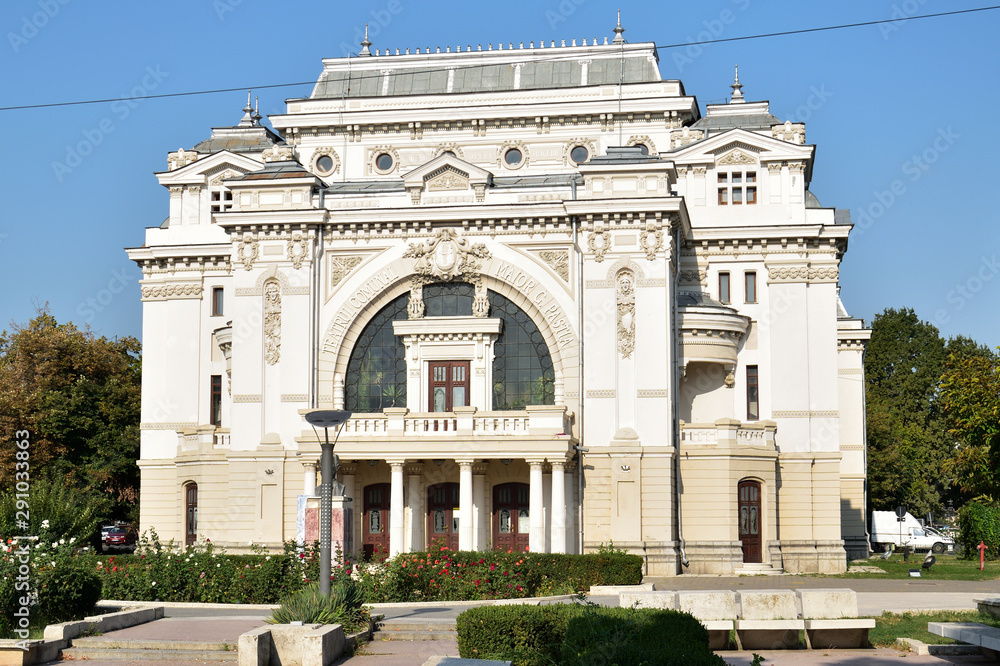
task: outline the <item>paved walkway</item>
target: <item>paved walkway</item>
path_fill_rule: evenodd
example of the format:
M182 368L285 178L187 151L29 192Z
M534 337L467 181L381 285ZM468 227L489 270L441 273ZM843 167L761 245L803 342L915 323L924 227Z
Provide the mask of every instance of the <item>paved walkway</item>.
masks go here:
M650 579L658 589L671 590L711 589L781 589L847 587L858 591L859 611L864 615L877 615L884 611L975 609L974 598L1000 597L1000 581L955 581L816 578L795 576L745 577L685 576ZM212 641L236 644L241 633L262 625L270 610L264 607L214 608L186 605L182 607L166 607L165 619L109 633L104 636L135 640L165 640ZM908 666L950 664L980 664L993 663L978 656L970 657L920 656L892 649L875 650L773 651L763 652L765 666L824 664L840 666L879 666L898 663L904 657ZM352 657L346 657L335 663L346 666L420 666L431 656L458 656L457 642L453 636L432 641L386 641L376 638ZM376 604L376 611L391 620L415 623L449 621L468 608L471 604ZM731 666L751 665L752 652L719 652ZM87 660L88 666L139 666L143 662ZM593 596L590 600L605 605L617 605L617 596ZM186 660L183 666L195 664L211 666L234 662ZM172 662L158 661L158 666L172 666Z

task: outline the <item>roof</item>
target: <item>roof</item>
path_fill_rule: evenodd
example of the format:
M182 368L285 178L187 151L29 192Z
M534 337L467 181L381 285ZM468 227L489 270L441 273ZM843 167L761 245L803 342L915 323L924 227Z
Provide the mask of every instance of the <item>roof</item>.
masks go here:
M213 128L211 137L195 145L192 149L201 154L208 154L225 151L237 153L250 152L260 152L284 141L279 135L261 124L250 127L235 127Z
M646 83L662 81L656 64L655 45L629 45L628 50L612 45L593 45L585 49L566 47L476 51L450 53L389 55L389 50L383 55L325 61L325 67L311 95L310 99L334 99L344 97L388 97L413 95L470 93L579 87L624 83ZM586 63L586 79L584 83L584 63Z
M782 124L781 120L772 114L768 113L761 114L710 116L706 115L691 125L691 128L706 131L706 134L712 134L719 133L733 129L743 129L749 131L765 131L776 125Z
M290 179L299 178L315 178L315 176L296 161L278 161L269 163L263 168L232 179L235 181L249 181L272 180Z
M702 292L678 291L677 298L677 304L682 307L687 306L701 306L722 308L728 310L732 309L713 299L708 295Z
M606 151L606 155L598 155L593 157L584 164L589 165L606 166L622 164L642 164L668 162L657 155L651 155L646 152L644 154L642 146L609 146Z

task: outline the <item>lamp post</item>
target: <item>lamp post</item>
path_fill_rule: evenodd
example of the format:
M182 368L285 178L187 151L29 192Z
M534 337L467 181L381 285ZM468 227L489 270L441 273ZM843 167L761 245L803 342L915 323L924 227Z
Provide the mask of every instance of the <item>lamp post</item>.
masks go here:
M331 593L331 531L333 486L335 482L335 474L340 464L333 452L337 440L344 424L352 415L352 411L340 410L315 410L304 414L305 419L312 427L318 438L317 426L324 429L324 440L321 445L320 467L321 471L320 542L320 592L322 596L329 597ZM330 427L336 428L335 439L331 445L327 432ZM340 485L337 495L343 495L345 489Z

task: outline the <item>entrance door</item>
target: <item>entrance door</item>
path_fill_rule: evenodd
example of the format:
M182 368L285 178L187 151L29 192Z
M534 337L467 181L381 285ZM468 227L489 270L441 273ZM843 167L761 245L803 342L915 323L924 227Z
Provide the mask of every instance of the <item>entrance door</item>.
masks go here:
M429 412L450 412L456 407L469 405L469 369L470 363L466 361L438 361L429 363L430 384L429 389Z
M364 490L364 510L362 531L363 535L362 542L363 556L366 561L370 561L376 552L387 553L389 545L389 536L388 532L389 520L389 507L390 483L385 483L367 485Z
M185 489L185 520L186 528L185 545L192 545L196 543L197 539L197 483L189 483Z
M428 490L428 511L427 540L428 550L433 546L446 546L451 550L456 552L459 548L459 483L443 483L430 486Z
M529 485L521 483L506 483L494 487L493 506L493 545L495 549L512 550L516 552L521 552L527 550L529 543L530 526L529 513Z
M761 563L762 559L760 515L761 516L760 504L761 486L757 481L743 480L738 485L738 509L740 532L740 538L742 545L744 563Z

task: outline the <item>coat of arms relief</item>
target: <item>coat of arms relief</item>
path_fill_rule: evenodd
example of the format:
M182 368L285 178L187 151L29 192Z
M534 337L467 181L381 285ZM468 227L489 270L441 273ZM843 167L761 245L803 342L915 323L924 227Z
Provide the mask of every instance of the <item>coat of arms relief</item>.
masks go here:
M449 228L438 229L435 236L425 243L413 244L404 252L403 257L415 259L408 310L409 319L418 319L424 317L424 306L422 298L423 285L438 282L460 281L472 284L475 288L475 298L473 306L473 314L477 317L487 317L489 310L486 287L482 279L482 261L491 258L491 254L483 243L473 244Z

